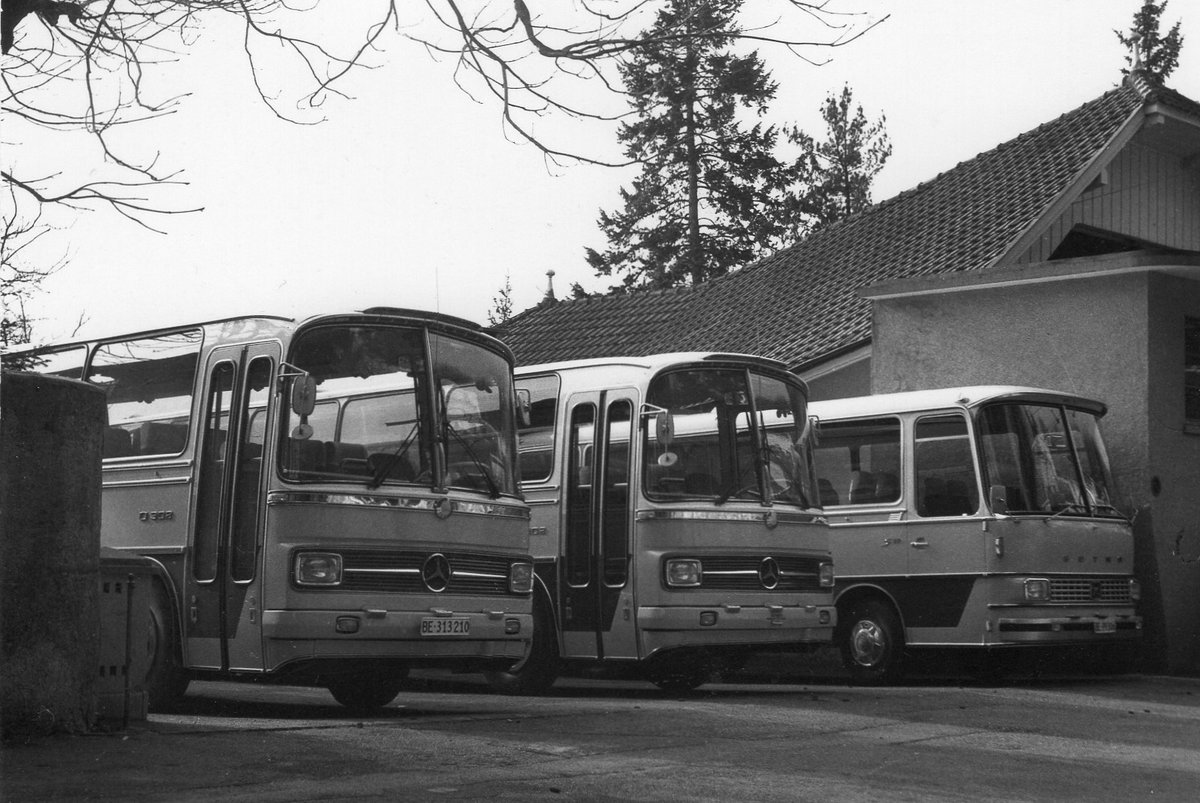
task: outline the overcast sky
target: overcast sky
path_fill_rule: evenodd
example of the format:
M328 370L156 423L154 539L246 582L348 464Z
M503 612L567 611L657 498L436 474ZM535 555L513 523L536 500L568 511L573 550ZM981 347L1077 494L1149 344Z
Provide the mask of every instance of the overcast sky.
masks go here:
M353 102L334 104L321 125L298 126L279 121L255 96L238 42L212 33L181 61L191 95L173 118L155 127L153 137L165 164L185 169L188 202L207 211L162 221L166 235L144 231L108 212L92 212L56 237L68 261L30 306L38 342L70 338L81 318L80 338L243 314L305 315L385 305L433 309L484 323L508 274L517 312L536 303L544 294L550 269L560 298L574 281L593 291L611 283L593 276L583 259L584 247L606 245L595 223L600 208L614 209L630 173L586 165L549 171L534 147L506 140L495 107L474 102L453 84L450 65L435 63L417 46L393 38L381 68L352 80ZM874 200L884 200L1104 93L1119 82L1124 53L1112 29L1127 30L1140 0L895 0L836 0L840 7L892 18L818 68L784 57L770 60L780 90L771 115L779 123L796 122L814 135L823 133L817 109L825 96L848 82L871 118L885 113L894 151L876 182ZM1180 66L1168 85L1200 101L1200 14L1195 3L1172 0L1165 21L1182 20L1186 39ZM573 141L601 145L606 132L580 128Z

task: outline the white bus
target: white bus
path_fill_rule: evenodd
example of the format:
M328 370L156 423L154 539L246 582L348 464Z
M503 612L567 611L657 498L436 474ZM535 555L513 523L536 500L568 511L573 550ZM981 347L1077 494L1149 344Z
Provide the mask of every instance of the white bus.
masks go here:
M1106 408L1099 402L1046 390L1017 387L964 387L824 401L809 407L820 423L814 457L823 508L831 528L833 554L837 567L838 640L848 671L860 682L888 683L903 676L905 654L921 648L973 648L987 662L1001 649L1093 645L1099 656L1136 644L1143 623L1134 609L1141 592L1134 576L1132 524L1114 505L1109 467L1098 423Z
M103 449L102 544L153 559L157 569L150 612L146 688L153 708L169 705L194 678L266 679L324 686L345 706L366 710L383 706L396 696L409 667L436 666L475 671L505 669L526 654L532 635L529 513L518 488L511 352L470 322L430 313L374 307L361 313L320 316L302 321L270 317L236 318L53 347L38 352L6 356L6 364L93 382L107 390L109 419Z
M532 516L531 550L535 561L534 643L529 658L510 671L489 674L496 687L519 693L535 693L549 687L560 672L595 669L638 675L668 689L689 690L756 650L792 648L830 642L835 621L827 528L821 523L812 471L805 384L774 361L738 355L671 354L648 357L601 359L519 368L516 383L522 414L520 441L522 483Z

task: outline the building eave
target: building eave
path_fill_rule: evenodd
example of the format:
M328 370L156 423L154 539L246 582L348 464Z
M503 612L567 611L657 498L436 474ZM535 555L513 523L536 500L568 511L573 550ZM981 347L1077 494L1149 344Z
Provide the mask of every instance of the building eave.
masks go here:
M1012 264L1028 251L1065 212L1076 199L1101 176L1103 172L1124 147L1128 145L1145 124L1151 109L1144 103L1137 107L1117 129L1103 147L1097 151L1071 182L1067 183L1058 194L1053 197L1040 212L986 268L990 269Z
M859 290L859 295L874 301L994 288L1099 278L1141 273L1165 273L1200 280L1200 254L1185 252L1141 251L1126 253L1019 265L980 271L945 274L886 282Z

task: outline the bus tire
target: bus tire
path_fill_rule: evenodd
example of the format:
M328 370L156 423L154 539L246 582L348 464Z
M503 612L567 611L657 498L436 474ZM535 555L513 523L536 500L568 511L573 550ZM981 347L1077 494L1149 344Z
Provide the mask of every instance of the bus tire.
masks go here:
M903 655L904 651L903 632L898 618L891 606L877 599L864 599L852 603L843 614L839 611L838 639L844 665L854 683L865 685L883 685L896 682L903 676Z
M395 699L402 689L408 672L402 670L397 672L387 673L371 673L342 675L331 678L326 682L326 687L336 701L352 712L358 714L372 714L385 707Z
M545 693L554 685L559 673L559 657L555 625L547 603L540 595L535 599L532 640L527 656L506 671L486 671L484 675L492 689L503 694L533 696Z
M165 711L177 704L187 691L190 679L180 663L181 645L172 605L164 588L160 582L154 581L147 611L146 650L145 658L147 670L142 685L147 695L147 703L150 711Z
M700 653L691 653L678 656L667 655L657 659L652 658L646 667L645 673L646 679L664 691L679 693L691 692L711 679L717 667L713 660L707 655Z

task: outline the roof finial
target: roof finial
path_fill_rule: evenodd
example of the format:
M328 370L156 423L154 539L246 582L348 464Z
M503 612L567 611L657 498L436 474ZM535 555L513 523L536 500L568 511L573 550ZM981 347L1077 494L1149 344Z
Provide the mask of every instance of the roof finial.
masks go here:
M547 289L544 300L547 301L554 301L556 300L553 287L553 278L555 275L555 271L551 269L546 272L548 279Z
M1131 68L1131 72L1136 73L1141 72L1145 69L1142 61L1141 36L1134 36L1131 43L1133 54L1133 62Z

